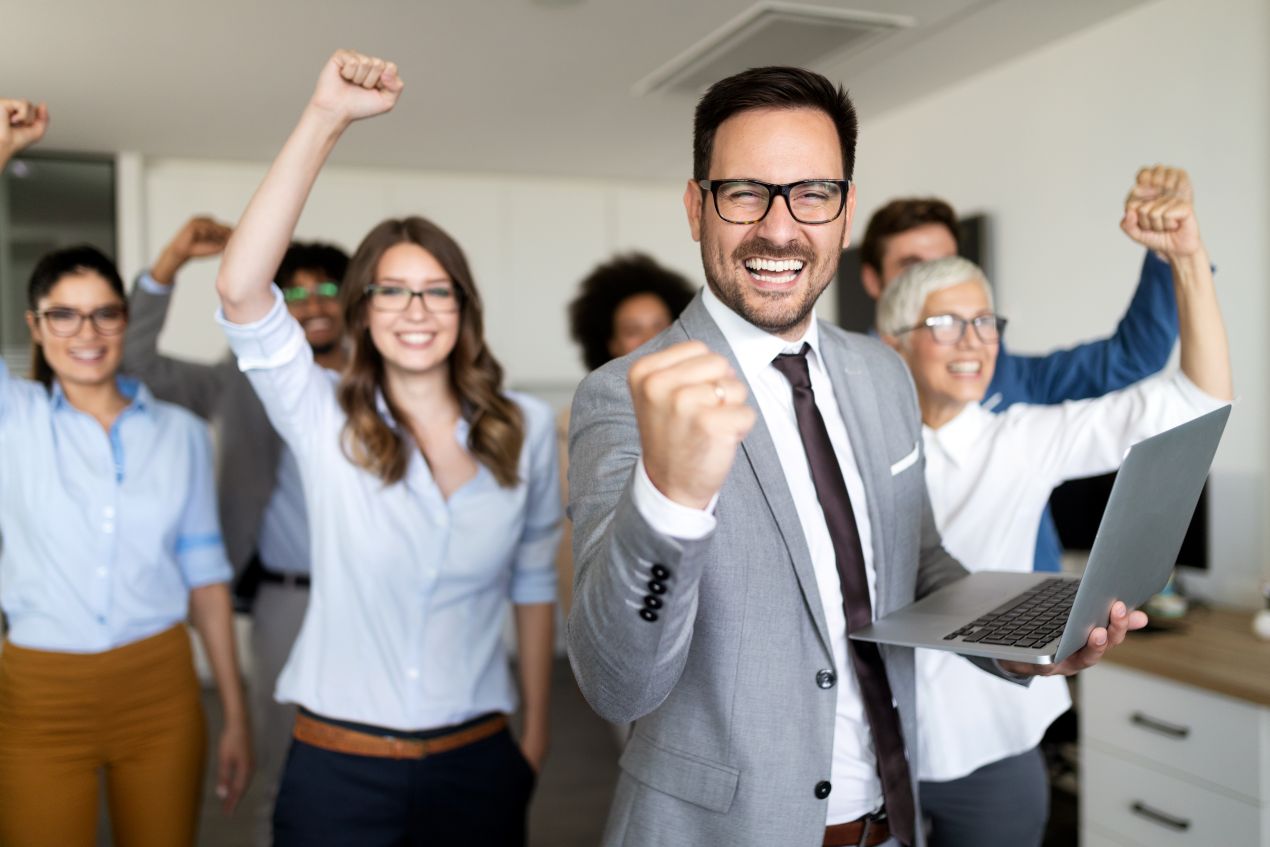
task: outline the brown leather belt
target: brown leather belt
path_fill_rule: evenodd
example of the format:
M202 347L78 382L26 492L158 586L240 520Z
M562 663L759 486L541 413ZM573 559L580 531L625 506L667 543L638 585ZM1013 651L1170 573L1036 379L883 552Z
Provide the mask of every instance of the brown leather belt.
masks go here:
M826 827L823 847L874 847L887 841L891 835L886 816L867 815L855 820Z
M395 759L420 759L459 748L494 735L507 727L507 717L500 714L455 732L424 739L407 738L367 733L331 724L301 713L296 718L293 736L297 740L321 749L354 755Z

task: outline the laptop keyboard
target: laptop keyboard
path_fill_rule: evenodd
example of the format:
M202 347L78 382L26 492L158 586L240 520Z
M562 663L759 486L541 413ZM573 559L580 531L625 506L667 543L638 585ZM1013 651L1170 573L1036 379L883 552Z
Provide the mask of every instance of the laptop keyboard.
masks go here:
M944 637L944 640L960 639L963 643L979 643L1027 648L1041 648L1062 636L1079 583L1077 579L1049 578L1028 591L1009 600L997 608Z

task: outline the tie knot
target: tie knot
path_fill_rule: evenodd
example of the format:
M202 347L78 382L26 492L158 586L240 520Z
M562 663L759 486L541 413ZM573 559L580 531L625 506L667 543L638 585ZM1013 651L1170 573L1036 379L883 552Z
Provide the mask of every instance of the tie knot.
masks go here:
M775 357L772 364L791 384L794 389L811 388L811 383L807 358L807 354L810 348L805 342L798 353L783 353Z

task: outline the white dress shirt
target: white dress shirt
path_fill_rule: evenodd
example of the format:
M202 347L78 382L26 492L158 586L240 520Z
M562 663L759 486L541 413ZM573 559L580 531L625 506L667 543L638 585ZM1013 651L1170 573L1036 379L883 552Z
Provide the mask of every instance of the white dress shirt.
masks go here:
M513 712L518 701L502 637L509 604L553 603L561 513L554 419L546 404L520 394L509 394L524 414L525 434L515 487L502 487L482 463L475 477L445 498L418 449L412 449L405 478L392 486L349 460L340 446L346 419L329 372L315 364L302 330L275 289L276 303L268 315L254 324L232 324L218 314L241 368L247 373L275 428L294 453L303 479L312 553L312 595L302 629L276 687L278 701L298 703L321 715L399 730L421 730L459 723L489 711ZM466 445L469 426L460 419L454 438Z
M969 402L957 417L935 431L924 426L927 488L944 547L970 570L1030 571L1040 519L1053 488L1065 480L1109 472L1120 466L1125 451L1134 443L1224 405L1178 373L1154 377L1104 397L1049 406L1017 404L997 415ZM1065 677L1040 677L1027 688L990 675L950 652L918 649L917 655L920 779L944 782L962 777L985 765L1036 747L1050 723L1071 706Z
M725 337L756 400L779 457L811 555L817 585L831 639L838 684L831 781L834 788L828 799L827 825L850 821L878 809L884 802L873 745L857 681L847 651L845 612L832 540L814 486L795 415L791 384L771 363L780 353L797 353L806 341L812 351L807 355L812 389L842 471L859 531L871 601L876 597L871 530L863 483L833 389L820 354L818 325L814 318L804 338L792 343L759 329L729 309L708 288L703 291L703 304ZM634 501L644 519L657 531L677 538L701 538L714 528L712 509L696 510L672 502L653 487L641 463L633 491Z

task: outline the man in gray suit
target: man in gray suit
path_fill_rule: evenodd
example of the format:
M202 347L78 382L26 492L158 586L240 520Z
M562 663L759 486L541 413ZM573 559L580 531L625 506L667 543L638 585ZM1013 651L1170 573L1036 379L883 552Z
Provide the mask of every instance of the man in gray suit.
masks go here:
M220 254L231 233L230 227L203 216L189 220L165 247L151 269L140 276L129 301L130 319L124 346L124 370L140 378L158 398L186 407L213 424L217 437L217 473L220 516L227 551L236 573L236 593L249 595L253 620L249 647L252 659L249 690L258 774L267 786L257 810L256 844L269 845L274 792L291 736L295 708L274 702L274 686L297 636L308 605L310 563L307 519L298 465L274 430L250 384L231 355L211 365L185 361L158 353L158 337L165 323L178 272L192 259ZM341 250L329 245L295 243L288 250L276 277L291 312L301 323L318 364L337 372L345 364L344 327L338 288L349 259Z
M577 577L567 639L574 672L587 701L607 720L635 722L603 841L607 845L770 847L863 844L921 844L914 765L914 687L912 650L847 643L847 631L965 575L965 570L941 548L925 490L920 417L908 371L881 343L816 322L811 309L834 275L854 208L855 113L844 92L817 74L790 68L760 68L721 81L698 103L694 131L694 174L684 196L692 236L700 242L708 285L672 327L635 353L589 375L575 395L570 442L570 487ZM1085 650L1046 672L1070 673L1092 663L1146 618L1116 605L1109 630L1095 630ZM985 670L1023 680L1040 668L984 663Z

